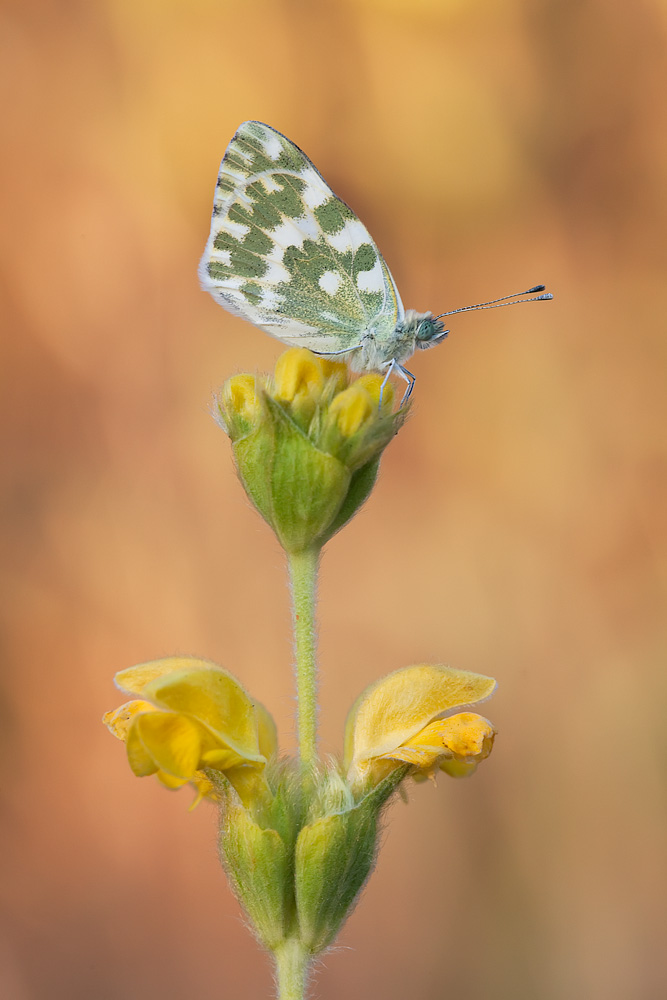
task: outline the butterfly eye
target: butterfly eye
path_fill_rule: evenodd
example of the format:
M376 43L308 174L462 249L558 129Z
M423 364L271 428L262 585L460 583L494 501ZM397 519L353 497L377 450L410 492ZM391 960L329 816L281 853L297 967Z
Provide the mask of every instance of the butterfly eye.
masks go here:
M444 325L440 320L429 317L425 317L419 324L416 333L417 347L424 347L431 346L442 341L448 332L444 330Z

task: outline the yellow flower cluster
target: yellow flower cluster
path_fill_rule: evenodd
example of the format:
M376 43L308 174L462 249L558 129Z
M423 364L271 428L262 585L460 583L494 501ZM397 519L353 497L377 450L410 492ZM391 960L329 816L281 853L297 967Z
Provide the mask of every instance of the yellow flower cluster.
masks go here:
M393 387L378 374L365 374L350 383L346 365L324 359L303 348L291 348L279 357L272 377L239 374L225 381L218 400L218 418L231 439L238 472L246 493L288 553L320 548L358 511L374 485L381 453L401 426L407 413L406 407L393 412Z
M315 434L321 430L322 416L326 412L325 421L330 431L334 426L344 438L350 438L366 424L391 413L394 399L394 390L390 381L382 388L383 376L373 373L362 375L350 384L349 370L345 364L322 358L303 348L290 348L279 357L275 367L273 378L259 377L246 373L233 376L224 383L219 400L219 411L225 426L235 438L234 430L247 430L259 421L262 413L261 393L266 392L277 402L288 407L291 415L303 427L309 427L314 417L318 416L318 426L311 428Z

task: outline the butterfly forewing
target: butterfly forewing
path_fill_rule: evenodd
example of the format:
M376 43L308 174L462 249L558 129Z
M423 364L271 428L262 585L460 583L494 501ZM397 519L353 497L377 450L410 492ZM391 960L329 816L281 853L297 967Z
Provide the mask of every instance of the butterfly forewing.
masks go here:
M200 282L226 309L241 316L286 343L328 354L358 346L364 333L372 329L379 340L390 338L404 311L390 272L366 229L344 202L336 197L304 153L281 134L260 122L247 122L238 129L222 160L215 195L211 231L200 266Z

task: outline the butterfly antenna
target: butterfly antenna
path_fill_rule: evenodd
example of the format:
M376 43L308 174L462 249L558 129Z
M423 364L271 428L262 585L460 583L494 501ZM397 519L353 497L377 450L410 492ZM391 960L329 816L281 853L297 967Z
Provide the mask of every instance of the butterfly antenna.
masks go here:
M518 304L522 302L539 301L544 301L553 299L553 294L545 291L545 285L537 285L525 291L504 296L497 299L448 311L433 318L440 319L446 316L469 311L489 309Z

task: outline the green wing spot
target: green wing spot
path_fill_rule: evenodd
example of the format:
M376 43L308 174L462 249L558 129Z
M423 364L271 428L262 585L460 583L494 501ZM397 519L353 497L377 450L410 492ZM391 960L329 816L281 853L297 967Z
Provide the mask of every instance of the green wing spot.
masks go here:
M254 305L260 305L262 298L262 290L260 286L254 283L250 282L243 285L240 289L241 292L245 297L249 304Z
M257 146L247 141L241 140L237 140L236 147L245 153L250 161L251 167L246 160L241 168L247 176L275 169L276 164L266 154L261 146Z
M362 244L357 250L354 256L353 270L356 276L359 272L372 270L378 258L377 252L368 244Z
M248 168L246 162L242 156L233 147L228 150L223 162L228 166L229 166L245 174Z
M221 251L228 250L233 250L239 246L239 241L229 233L221 230L217 232L214 241L214 248Z
M244 124L242 133L237 133L234 141L235 145L250 153L254 159L254 167L253 171L258 173L267 170L275 170L276 168L301 170L305 155L296 147L274 130L270 130L258 123L251 122ZM267 137L267 131L280 141L281 151L277 160L270 159L265 152L263 143Z
M359 295L367 311L370 316L376 316L382 309L384 305L384 296L380 292L359 291Z
M268 203L282 215L291 218L298 218L304 214L304 206L301 193L306 183L300 178L289 177L283 174L276 174L272 177L282 188L277 191L273 191L266 196L264 203Z
M267 265L265 261L253 253L249 252L237 244L231 251L231 264L228 273L242 277L249 278L262 276L267 271Z
M268 194L263 185L259 182L253 182L246 190L254 205L252 216L259 225L264 229L268 229L273 230L280 224L282 216L275 206L268 199Z
M265 134L265 127L261 123L250 121L243 124L244 131L260 139L263 139Z
M309 164L308 158L296 147L291 144L287 145L283 140L282 145L282 150L277 160L271 164L273 169L279 168L299 172Z
M273 240L264 232L255 225L245 237L243 240L243 248L253 253L263 256L269 253L274 245Z
M229 209L228 216L231 221L251 227L243 239L243 246L254 253L265 254L269 252L275 243L261 230L272 229L279 224L281 217L278 213L273 211L266 212L263 205L258 205L250 209L235 202Z
M314 214L318 223L323 231L328 234L333 234L341 230L345 223L347 216L341 211L342 205L337 199L333 198L314 209Z
M214 280L222 282L232 274L232 269L227 265L225 265L218 261L210 261L208 264L207 269L209 276Z
M252 215L245 206L241 206L237 201L231 205L227 214L229 219L234 222L246 225L252 224Z
M286 249L283 258L283 264L289 271L293 278L304 281L306 285L316 286L320 278L326 271L331 269L331 261L325 257L319 244L311 240L305 240L302 248L291 246Z

